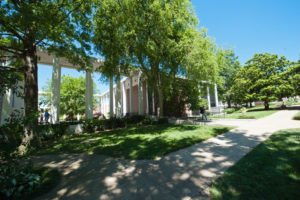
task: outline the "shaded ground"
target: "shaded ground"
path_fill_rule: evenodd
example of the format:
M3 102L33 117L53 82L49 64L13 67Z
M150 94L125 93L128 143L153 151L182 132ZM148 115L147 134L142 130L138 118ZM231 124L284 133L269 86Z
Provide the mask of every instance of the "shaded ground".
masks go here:
M261 144L248 154L232 167L221 177L216 180L212 187L211 192L213 199L300 199L300 137L300 129L292 129L276 132L278 133L272 135L268 140Z
M56 167L62 171L63 175L63 179L59 185L49 193L44 195L39 199L150 199L209 199L209 190L211 183L227 169L233 165L241 158L262 141L266 139L274 132L281 129L300 127L299 122L291 119L298 111L278 111L277 113L259 120L248 120L244 123L232 120L230 125L239 125L239 128L184 149L171 153L159 160L135 160L131 161L106 157L99 155L93 155L89 156L85 154L59 155L54 155L34 157L33 160L36 165L45 166Z
M45 148L39 149L32 153L39 154L50 154L73 153L80 153L99 154L128 159L154 159L185 147L198 143L207 139L229 131L231 127L219 126L203 126L181 125L175 125L166 124L162 125L153 125L116 130L95 134L97 133L88 134L72 135L62 138Z

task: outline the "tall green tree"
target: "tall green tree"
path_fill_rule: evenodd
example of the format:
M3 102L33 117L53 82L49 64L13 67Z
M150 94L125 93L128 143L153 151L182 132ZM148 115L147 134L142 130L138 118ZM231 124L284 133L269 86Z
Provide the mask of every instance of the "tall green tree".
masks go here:
M132 57L134 58L148 79L149 87L154 93L156 107L160 107L160 115L164 116L164 107L163 103L164 99L164 94L163 89L166 85L164 83L163 78L166 77L174 79L180 72L183 66L183 59L186 54L185 41L188 37L188 32L196 27L196 18L191 7L191 2L187 0L176 0L172 1L160 0L151 0L149 1L133 1L132 5L129 9L133 17L129 18L129 23L132 27L131 31L133 34L130 47Z
M265 109L269 109L269 105L270 101L277 100L290 95L293 89L289 84L287 78L285 78L284 74L289 67L290 63L284 56L278 57L280 56L273 54L266 53L262 54L256 54L248 61L243 69L238 72L237 77L231 91L235 91L237 88L241 89L237 91L245 90L246 94L243 98L244 101L250 102L255 100L259 100L264 102ZM240 95L239 93L235 95Z
M293 95L295 96L300 95L300 61L293 63L289 69L287 71L284 76L287 80L288 78L288 83L293 89Z
M83 115L85 112L85 103L86 81L84 77L83 76L77 77L72 77L67 75L63 75L61 80L60 95L60 114L64 115L65 113L70 119L74 119L77 114ZM49 105L51 104L51 87L51 81L49 81L43 90L46 94L42 104ZM97 84L93 83L94 93L96 93L96 85ZM96 99L94 99L94 106L96 102Z
M0 2L0 52L1 58L10 62L10 67L20 69L24 76L24 86L25 116L32 119L30 123L26 123L23 140L20 149L23 152L34 137L38 118L34 117L38 110L38 85L37 78L38 68L37 64L39 59L37 53L38 49L45 49L49 52L65 57L72 62L82 66L87 66L89 59L86 53L90 50L90 38L92 9L93 3L89 0L76 0L72 1L66 0L61 0L45 1L47 0L35 1L30 0L18 1L9 0Z
M150 90L154 92L157 106L160 107L160 115L164 114L163 104L164 96L164 88L167 82L172 83L172 81L166 81L162 79L173 79L173 83L178 74L182 74L184 60L190 49L192 32L196 29L196 18L192 10L190 1L186 0L176 0L172 1L162 0L139 1L133 0L115 1L111 0L102 0L97 10L95 21L96 28L95 39L96 47L106 59L105 63L106 67L102 68L110 74L126 71L129 65L133 68L141 69L148 80Z
M231 107L231 103L232 101L233 95L230 89L231 87L234 83L234 78L241 66L238 60L238 58L235 54L233 50L222 50L222 49L218 51L217 56L217 60L219 67L220 74L219 87L218 86L219 94L221 99L226 101L229 108Z

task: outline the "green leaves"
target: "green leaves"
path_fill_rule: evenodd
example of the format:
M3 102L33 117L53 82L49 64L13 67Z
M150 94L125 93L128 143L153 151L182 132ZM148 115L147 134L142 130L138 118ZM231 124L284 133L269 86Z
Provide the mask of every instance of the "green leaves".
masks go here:
M236 101L240 103L253 101L258 100L264 101L266 105L271 101L291 96L293 93L293 88L288 79L286 72L290 65L290 62L283 56L280 57L276 55L267 53L263 54L255 54L251 60L247 61L246 66L239 71L236 76L234 84L231 89L234 94L237 98Z

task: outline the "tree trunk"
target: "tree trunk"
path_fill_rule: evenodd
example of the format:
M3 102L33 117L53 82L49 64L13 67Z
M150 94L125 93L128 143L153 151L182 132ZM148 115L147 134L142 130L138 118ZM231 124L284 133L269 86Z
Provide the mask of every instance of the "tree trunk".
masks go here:
M229 98L227 98L227 104L228 108L231 108L232 107L231 103L231 99Z
M40 145L40 139L37 134L38 118L37 116L38 112L38 78L37 73L38 75L37 58L37 51L35 46L28 49L24 56L25 67L24 78L24 94L25 114L24 135L21 144L19 147L19 153L24 154L33 139L36 138L39 145Z
M164 116L164 112L163 99L164 101L163 97L163 93L161 83L161 78L159 73L157 76L158 78L156 86L157 92L158 101L159 111L158 116L160 117Z
M269 103L270 102L266 101L264 103L265 110L269 110Z

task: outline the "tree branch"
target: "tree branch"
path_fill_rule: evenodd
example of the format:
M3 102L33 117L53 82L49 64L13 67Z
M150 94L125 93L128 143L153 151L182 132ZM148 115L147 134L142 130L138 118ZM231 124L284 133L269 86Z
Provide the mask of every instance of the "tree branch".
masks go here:
M23 51L19 49L14 48L5 46L0 46L0 50L4 51L18 55L22 55Z
M82 2L76 7L72 10L67 13L65 17L60 20L57 24L51 27L51 29L55 29L57 27L71 15L71 13L72 13L78 9L80 8L84 1L80 1ZM45 38L46 40L46 37L43 38L34 43L35 46L39 45Z
M7 29L7 32L9 32L19 39L19 40L23 41L23 37L19 34L17 30L13 29L9 24L2 19L0 17L0 24Z

